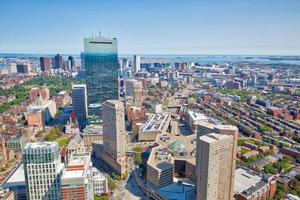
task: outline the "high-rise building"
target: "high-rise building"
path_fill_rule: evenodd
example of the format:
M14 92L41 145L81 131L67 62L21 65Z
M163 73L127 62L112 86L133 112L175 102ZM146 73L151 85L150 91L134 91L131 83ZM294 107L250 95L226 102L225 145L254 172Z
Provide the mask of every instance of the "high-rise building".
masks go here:
M8 67L7 66L8 74L13 74L17 73L17 67L16 63L10 63Z
M75 62L74 57L70 56L68 56L68 70L75 70Z
M133 59L134 65L133 63L134 67L134 72L136 73L141 70L140 65L140 56L138 55L134 55L134 61Z
M106 150L111 156L115 158L124 157L125 155L126 134L125 125L125 117L124 119L125 112L123 103L119 100L108 100L103 103L103 111L102 115L103 121L103 140L104 146Z
M59 145L55 142L41 142L39 143L29 143L24 147L23 152L23 159L25 179L27 194L27 199L32 200L39 200L43 199L52 200L62 200L61 189L61 179L63 167L64 166L61 162L61 158L59 152Z
M199 143L197 151L197 158L199 161L198 169L199 168L197 180L197 200L206 200L210 199L219 200L229 200L233 199L233 185L231 185L232 166L235 165L235 160L232 153L234 146L234 140L232 135L225 135L214 133L209 133L209 134L202 136L198 139L197 143Z
M51 69L51 59L48 57L40 57L40 67L42 72L43 70L43 72L48 70Z
M84 84L79 84L77 85L73 85L72 88L72 100L73 112L74 112L78 122L81 127L81 129L84 128L88 117L87 97L87 92L86 85Z
M31 70L31 65L29 64L17 64L17 73L25 74L29 74Z
M64 65L63 58L60 54L56 54L56 56L54 58L54 62L52 67L55 69L63 68Z
M91 37L93 38L84 38L84 52L81 56L83 60L86 73L86 78L88 95L89 115L89 120L92 122L98 122L101 117L101 105L105 100L112 99L119 99L118 67L118 55L117 38Z
M231 195L230 193L231 198L234 195L233 192L235 175L236 163L237 143L239 134L238 129L236 126L226 125L216 125L203 121L197 123L197 138L211 133L215 133L223 135L228 135L233 137L233 146L231 154L233 160L232 161L232 165L231 163L230 168L226 168L227 171L228 169L228 173L231 173L230 178L227 180L229 184L231 189L230 188ZM196 159L196 166L199 166L201 161L199 160L199 156L197 156ZM199 143L197 143L197 149L199 149ZM199 174L198 168L196 168L197 174ZM199 152L198 150L197 153Z
M63 172L61 183L62 196L62 200L94 200L93 172L91 164L90 153L73 153L66 167Z

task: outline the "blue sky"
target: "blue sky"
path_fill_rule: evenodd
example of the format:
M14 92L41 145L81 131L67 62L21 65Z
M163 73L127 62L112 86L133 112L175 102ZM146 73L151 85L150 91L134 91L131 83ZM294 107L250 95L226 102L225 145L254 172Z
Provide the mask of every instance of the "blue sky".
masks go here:
M300 0L294 0L118 0L0 0L0 52L19 53L70 53L79 54L83 47L83 37L95 35L101 30L103 36L117 37L119 41L119 53L124 54L136 53L141 54L241 54L256 55L260 54L289 55L300 55Z

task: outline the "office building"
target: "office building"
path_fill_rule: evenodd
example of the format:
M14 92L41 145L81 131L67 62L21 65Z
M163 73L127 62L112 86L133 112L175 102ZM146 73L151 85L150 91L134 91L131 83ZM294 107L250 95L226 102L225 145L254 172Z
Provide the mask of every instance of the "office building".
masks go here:
M40 57L40 68L42 72L47 71L51 69L51 59L48 57Z
M62 200L93 200L94 198L93 180L92 165L90 157L91 157L89 153L75 153L71 155L69 162L63 172L61 180L61 184Z
M136 73L140 71L141 70L140 65L140 56L138 55L134 55L133 66L134 64L134 72Z
M74 57L70 56L68 56L68 70L75 70L75 62Z
M119 100L108 100L103 103L103 137L103 141L105 148L112 156L116 158L123 157L125 156L126 132L125 127L125 118L124 116L125 112L123 103Z
M29 64L17 64L16 68L17 66L17 73L24 74L30 74L31 69L31 65Z
M199 137L197 143L199 143L197 150L197 158L199 161L199 165L196 166L199 167L197 181L197 200L205 200L209 199L222 200L229 200L233 199L233 185L231 184L232 166L235 162L232 153L234 146L234 140L232 135L224 135L215 133L212 133Z
M82 129L83 127L84 129L88 116L87 97L87 92L86 85L84 84L79 84L77 85L73 85L72 88L72 100L73 112L74 112L78 122Z
M64 63L63 58L60 54L56 54L56 55L53 60L54 62L52 64L52 68L55 69L59 69L64 67Z
M142 82L134 79L126 79L125 82L125 89L126 87L125 93L128 100L131 99L132 99L135 104L141 105L143 96L143 86Z
M96 157L102 160L107 169L113 171L122 176L124 176L127 169L127 161L125 155L126 135L125 124L124 111L124 107L123 103L119 100L108 100L103 103L102 119L103 117L103 145L96 145L98 144L93 145L93 151Z
M84 67L86 72L87 89L88 93L89 116L89 120L96 123L100 121L101 115L101 104L106 100L111 99L115 100L119 98L118 68L118 55L117 38L92 37L94 38L84 38L84 52L82 55L82 59L84 63Z
M54 200L62 200L61 189L61 179L63 167L64 166L61 162L59 151L59 145L55 142L41 142L39 143L29 143L24 147L23 152L23 160L25 179L27 194L27 199L32 200L39 200L43 199Z

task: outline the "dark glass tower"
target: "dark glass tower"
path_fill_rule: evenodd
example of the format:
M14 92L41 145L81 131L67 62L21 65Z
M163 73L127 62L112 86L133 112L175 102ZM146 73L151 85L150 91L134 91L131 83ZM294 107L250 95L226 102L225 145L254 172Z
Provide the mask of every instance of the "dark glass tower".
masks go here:
M116 100L119 98L118 75L118 56L117 39L113 38L93 37L95 38L84 38L84 52L82 55L83 62L86 73L86 77L88 100L88 104L89 123L95 123L100 122L101 112L101 107L102 103L106 100Z

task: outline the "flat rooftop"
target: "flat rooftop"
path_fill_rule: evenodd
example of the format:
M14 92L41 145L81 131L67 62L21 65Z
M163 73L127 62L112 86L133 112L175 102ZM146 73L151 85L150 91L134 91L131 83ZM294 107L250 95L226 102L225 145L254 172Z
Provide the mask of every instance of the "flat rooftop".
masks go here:
M167 162L171 164L173 164L175 159L176 160L185 160L191 163L191 164L195 164L196 158L195 154L196 152L196 136L195 134L186 136L182 135L164 134L159 134L156 139L155 143L159 145L158 146L153 148L150 155L147 163L158 170L162 170L165 168L161 166L166 166L168 169L168 165L164 164ZM184 151L186 155L179 156L174 154L174 151L178 150L178 148L180 152L181 148L181 146ZM163 156L168 155L167 160L162 158L157 155L163 152Z
M235 174L234 191L236 193L241 193L246 190L247 190L253 186L263 181L263 178L261 177L249 170L246 170L242 168L239 168L235 170Z
M195 185L183 182L177 182L175 178L173 183L158 189L154 189L161 195L167 199L178 200L195 200L196 198L196 189ZM147 183L148 185L148 186L152 187L151 183Z
M192 119L193 121L204 120L202 121L207 121L208 119L205 115L200 113L189 110L188 113L188 114Z
M200 137L200 140L205 142L208 143L213 143L220 140L225 139L231 136L227 135L224 135L215 133L211 133Z
M154 114L143 126L140 131L143 132L160 131L162 131L166 129L169 124L169 123L166 122L170 119L170 114Z

